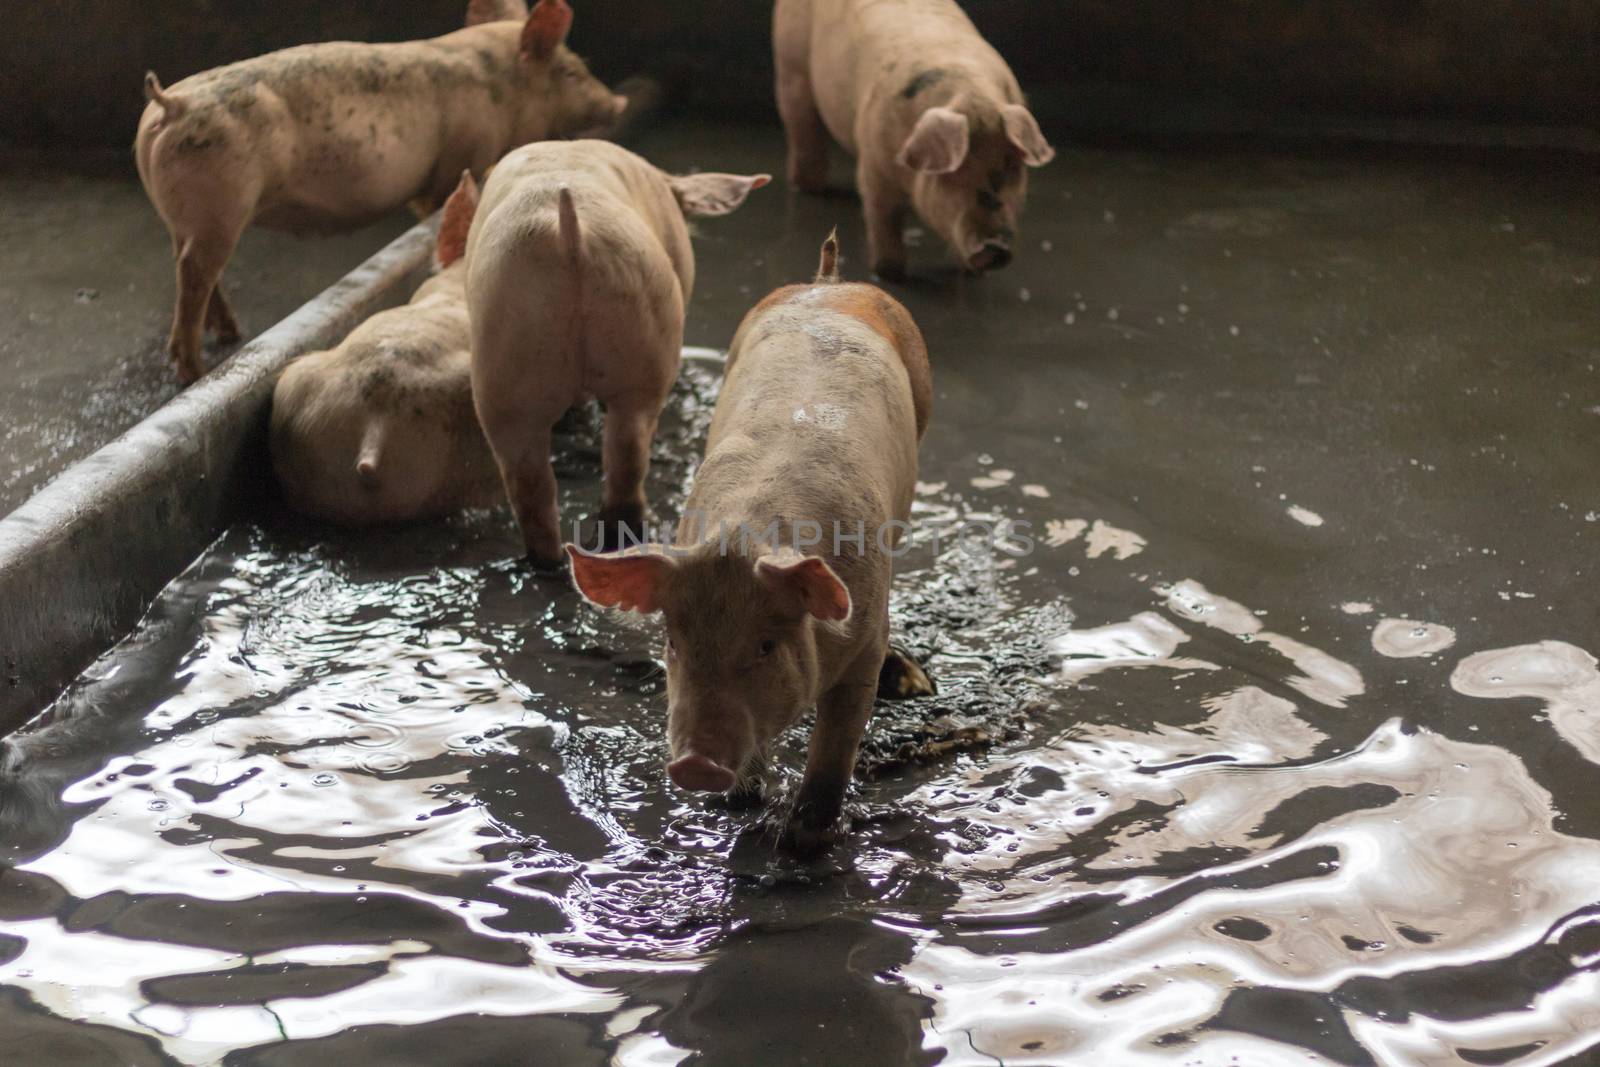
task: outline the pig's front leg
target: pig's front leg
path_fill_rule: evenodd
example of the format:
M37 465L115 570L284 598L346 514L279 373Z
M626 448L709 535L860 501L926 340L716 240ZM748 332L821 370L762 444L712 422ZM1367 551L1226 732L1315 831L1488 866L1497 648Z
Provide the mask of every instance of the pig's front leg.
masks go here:
M868 239L869 255L873 272L887 281L903 281L906 276L906 252L903 233L909 203L905 193L897 183L864 160L858 169L858 189L862 200Z
M603 496L600 517L601 550L613 550L644 541L647 508L645 481L649 466L651 445L655 434L661 405L655 397L635 393L616 398L606 406L603 436Z
M815 725L810 741L807 765L784 837L785 845L800 856L817 855L834 843L843 801L854 772L858 747L873 709L878 673L884 657L884 643L876 642L856 662L843 679L819 698Z

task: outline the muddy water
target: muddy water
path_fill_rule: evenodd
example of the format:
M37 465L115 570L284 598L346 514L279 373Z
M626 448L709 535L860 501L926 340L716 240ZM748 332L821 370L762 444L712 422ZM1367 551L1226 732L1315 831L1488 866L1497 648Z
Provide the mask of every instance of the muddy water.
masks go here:
M336 538L278 514L230 532L161 600L143 626L6 750L0 800L0 1027L24 1063L1215 1064L1581 1063L1600 1039L1600 613L1589 590L1600 558L1600 359L1594 285L1600 229L1565 177L1461 164L1077 151L1035 188L1027 250L1012 272L975 284L941 272L930 240L907 298L931 338L938 392L910 552L896 578L895 629L941 682L940 697L883 708L870 736L848 841L827 862L801 867L772 854L754 812L725 810L672 792L661 769L662 682L651 625L587 611L567 589L523 570L504 514L469 515L440 527ZM836 220L859 249L852 202L778 196L704 228L693 343L720 345L754 294L809 269L815 234ZM713 352L690 360L656 454L651 497L665 517L681 502L719 377ZM771 166L776 138L688 126L643 146L671 165ZM597 441L581 420L562 443L565 515L593 509ZM1034 542L1019 556L955 536L976 522Z

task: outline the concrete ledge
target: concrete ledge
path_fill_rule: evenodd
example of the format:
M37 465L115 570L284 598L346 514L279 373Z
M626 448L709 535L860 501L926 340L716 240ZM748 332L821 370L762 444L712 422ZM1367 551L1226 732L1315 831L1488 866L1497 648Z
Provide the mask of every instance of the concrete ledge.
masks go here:
M371 313L403 302L427 271L434 241L431 222L412 228L310 302L250 342L203 379L116 440L70 468L0 523L0 734L15 729L49 704L85 667L133 627L155 596L238 516L249 511L271 482L264 462L266 415L277 374L296 355L333 345Z

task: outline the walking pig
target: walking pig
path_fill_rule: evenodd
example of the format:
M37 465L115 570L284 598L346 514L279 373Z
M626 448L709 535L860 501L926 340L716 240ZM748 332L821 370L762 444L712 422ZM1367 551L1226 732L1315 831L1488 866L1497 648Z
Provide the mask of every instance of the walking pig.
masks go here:
M1029 111L1010 67L979 33L954 0L776 0L774 27L777 100L788 140L788 180L803 191L821 191L826 177L828 132L858 158L857 183L864 210L872 269L883 278L897 280L904 277L906 258L903 231L908 207L942 237L966 269L976 274L1008 264L1027 190L1024 166L1041 167L1055 156Z
M479 193L470 173L464 172L442 215L437 242L437 273L424 282L407 305L378 313L359 326L336 348L299 357L284 372L275 386L270 426L270 448L275 472L289 504L302 513L339 524L357 526L441 517L464 507L491 505L500 487L496 467L473 411L470 378L470 345L462 255Z
M906 309L877 287L838 282L835 240L828 239L816 283L780 288L751 310L735 334L707 445L674 545L599 557L568 546L577 587L594 604L665 616L670 777L681 788L708 792L745 791L773 741L813 705L817 709L808 760L786 833L790 846L811 853L831 841L885 659L893 549L909 517L917 473L917 447L929 419L932 382L923 338Z
M478 416L494 453L531 561L553 569L563 564L555 481L550 460L551 428L567 409L591 397L604 405L602 532L609 539L626 527L641 530L646 514L644 483L657 421L679 369L685 310L694 281L694 264L685 215L726 215L770 177L707 173L670 177L638 156L607 141L573 141L530 144L504 157L487 181L467 246L467 290L472 332L472 390Z
M139 124L134 154L145 190L170 231L177 267L177 297L168 350L181 382L190 383L204 372L201 356L207 325L225 342L238 339L239 327L218 282L243 230L254 223L287 230L353 229L417 198L436 206L465 168L479 175L506 150L529 141L572 135L606 126L621 113L625 100L609 92L563 44L573 16L565 0L540 0L529 13L521 0L474 0L468 11L468 28L430 40L394 44L324 43L291 48L194 75L164 89L151 73L144 85L149 101Z

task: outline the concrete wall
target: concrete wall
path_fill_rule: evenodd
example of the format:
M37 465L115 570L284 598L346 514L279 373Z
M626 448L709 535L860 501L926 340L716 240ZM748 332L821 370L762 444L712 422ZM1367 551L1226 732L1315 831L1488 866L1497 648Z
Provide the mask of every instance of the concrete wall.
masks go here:
M1029 89L1114 83L1180 99L1202 92L1249 106L1592 128L1600 122L1600 2L1586 0L963 0L976 22L1010 60ZM37 146L127 148L142 104L140 77L151 68L168 82L202 69L295 43L334 39L400 40L446 32L460 25L465 0L333 4L294 0L81 0L75 4L9 4L0 56L0 140ZM644 70L676 75L693 107L727 115L771 117L770 4L762 0L577 0L573 44L610 81Z

